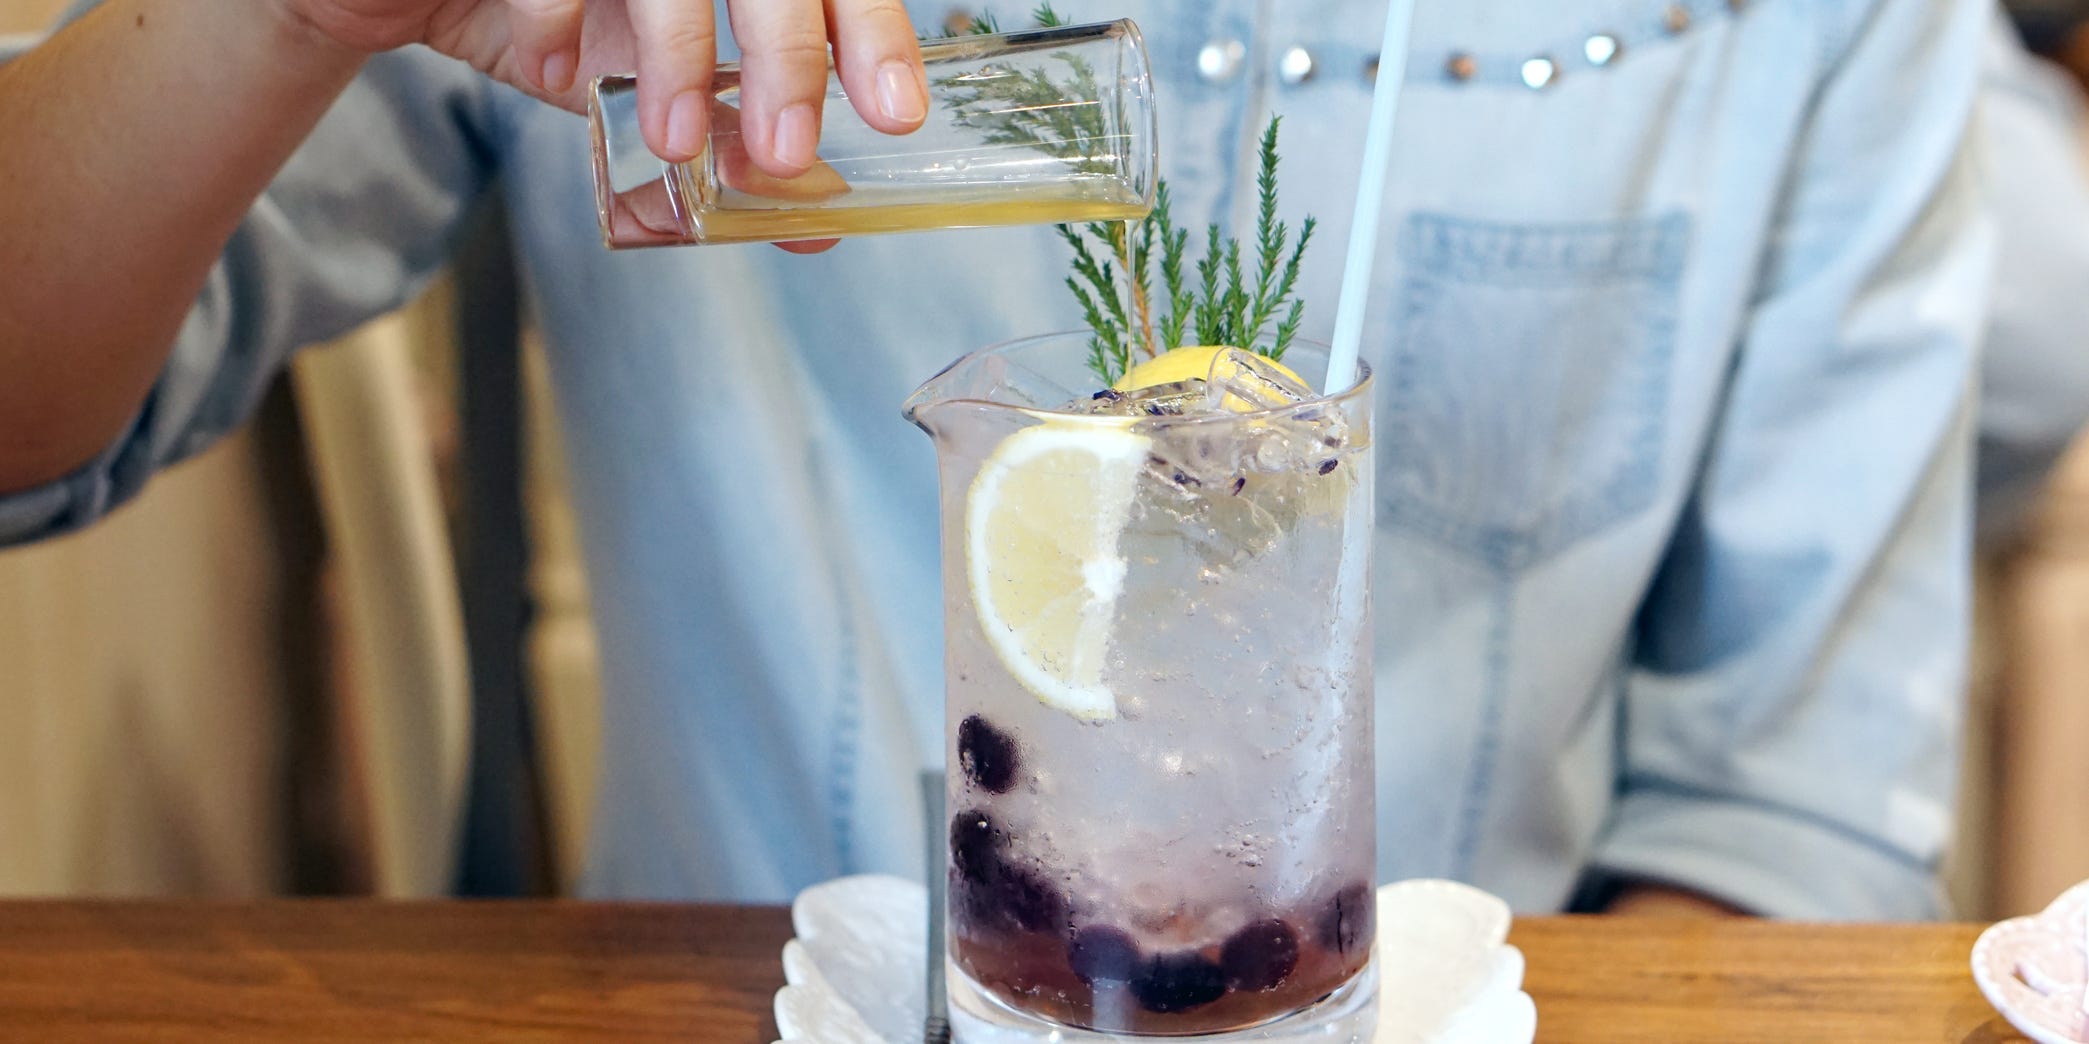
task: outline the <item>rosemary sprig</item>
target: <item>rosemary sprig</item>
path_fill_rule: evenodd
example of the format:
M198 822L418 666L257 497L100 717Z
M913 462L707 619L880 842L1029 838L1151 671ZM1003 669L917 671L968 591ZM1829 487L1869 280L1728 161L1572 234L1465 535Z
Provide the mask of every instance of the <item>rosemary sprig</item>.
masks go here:
M1142 223L1153 229L1161 241L1162 251L1160 267L1169 310L1162 323L1159 344L1180 345L1195 308L1195 299L1185 284L1183 268L1190 232L1175 227L1172 212L1172 192L1164 180L1157 186L1156 205L1151 222Z
M1190 232L1175 225L1170 188L1164 180L1158 187L1154 211L1129 231L1124 223L1093 223L1080 227L1060 226L1060 235L1076 248L1075 275L1069 279L1093 331L1091 367L1105 383L1115 383L1138 353L1151 358L1183 344L1187 333L1199 344L1242 347L1279 360L1298 335L1305 305L1295 296L1303 259L1317 229L1317 220L1307 216L1295 231L1278 217L1280 119L1273 119L1260 139L1257 218L1252 269L1242 240L1224 235L1218 223L1208 224L1201 256L1194 263L1195 283L1187 278ZM1158 252L1161 299L1156 306L1150 268ZM1115 265L1093 263L1097 252L1116 260ZM1111 302L1091 311L1085 302Z
M1089 366L1106 384L1115 382L1132 364L1135 354L1152 358L1181 345L1192 332L1197 344L1239 346L1279 360L1299 333L1305 305L1295 296L1302 260L1318 226L1314 217L1305 218L1296 233L1278 217L1279 119L1271 119L1260 140L1257 214L1252 272L1241 240L1223 235L1218 223L1208 225L1201 258L1189 262L1190 232L1175 225L1169 184L1159 182L1154 210L1138 223L1102 222L1057 227L1075 255L1067 284L1091 330ZM1062 87L1041 70L942 83L961 123L979 129L987 143L1026 146L1073 161L1085 173L1107 173L1082 166L1106 130L1094 107L1053 105L1073 91L1087 97L1099 96L1096 73L1079 59L1069 59L1070 87ZM1038 27L1067 24L1047 0L1032 13ZM989 14L971 20L973 34L1000 31ZM1157 301L1153 277L1156 256L1161 276Z

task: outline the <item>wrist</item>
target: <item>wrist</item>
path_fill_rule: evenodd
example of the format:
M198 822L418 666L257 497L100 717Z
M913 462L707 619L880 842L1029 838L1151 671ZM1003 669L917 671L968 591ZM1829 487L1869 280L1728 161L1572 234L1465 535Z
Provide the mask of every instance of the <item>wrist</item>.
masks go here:
M369 57L372 49L353 46L314 20L290 0L258 0L261 16L257 24L261 25L271 48L293 61L318 63L319 68L357 66Z

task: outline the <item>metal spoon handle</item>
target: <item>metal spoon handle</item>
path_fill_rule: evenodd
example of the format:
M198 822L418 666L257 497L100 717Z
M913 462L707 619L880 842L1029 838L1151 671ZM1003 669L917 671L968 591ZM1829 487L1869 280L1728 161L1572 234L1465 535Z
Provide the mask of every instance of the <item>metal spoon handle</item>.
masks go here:
M939 826L944 821L945 785L943 774L935 771L923 771L920 778L921 795L926 827L924 849L928 896L926 991L926 1015L924 1025L924 1044L950 1044L951 1032L948 1016L945 975L945 922L946 852Z

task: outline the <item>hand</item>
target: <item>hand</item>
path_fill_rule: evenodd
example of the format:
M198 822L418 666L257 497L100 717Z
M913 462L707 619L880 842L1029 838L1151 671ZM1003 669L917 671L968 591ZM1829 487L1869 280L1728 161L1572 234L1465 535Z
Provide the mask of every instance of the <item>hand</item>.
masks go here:
M562 108L585 111L584 85L596 75L638 72L640 120L648 145L670 163L690 161L701 151L708 130L711 79L717 58L712 0L262 0L340 46L368 54L420 42ZM741 50L746 86L742 111L749 155L762 170L781 179L799 176L814 166L830 45L848 95L867 124L887 133L906 133L919 127L927 110L926 83L914 30L900 0L730 0L730 21Z

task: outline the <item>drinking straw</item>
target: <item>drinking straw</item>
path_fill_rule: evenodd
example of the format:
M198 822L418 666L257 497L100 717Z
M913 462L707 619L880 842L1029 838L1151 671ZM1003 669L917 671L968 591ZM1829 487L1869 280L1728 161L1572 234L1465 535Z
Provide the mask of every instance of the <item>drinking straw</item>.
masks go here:
M1415 0L1390 0L1388 8L1361 170L1324 389L1324 394L1337 394L1354 384L1390 163L1400 89L1405 77Z

